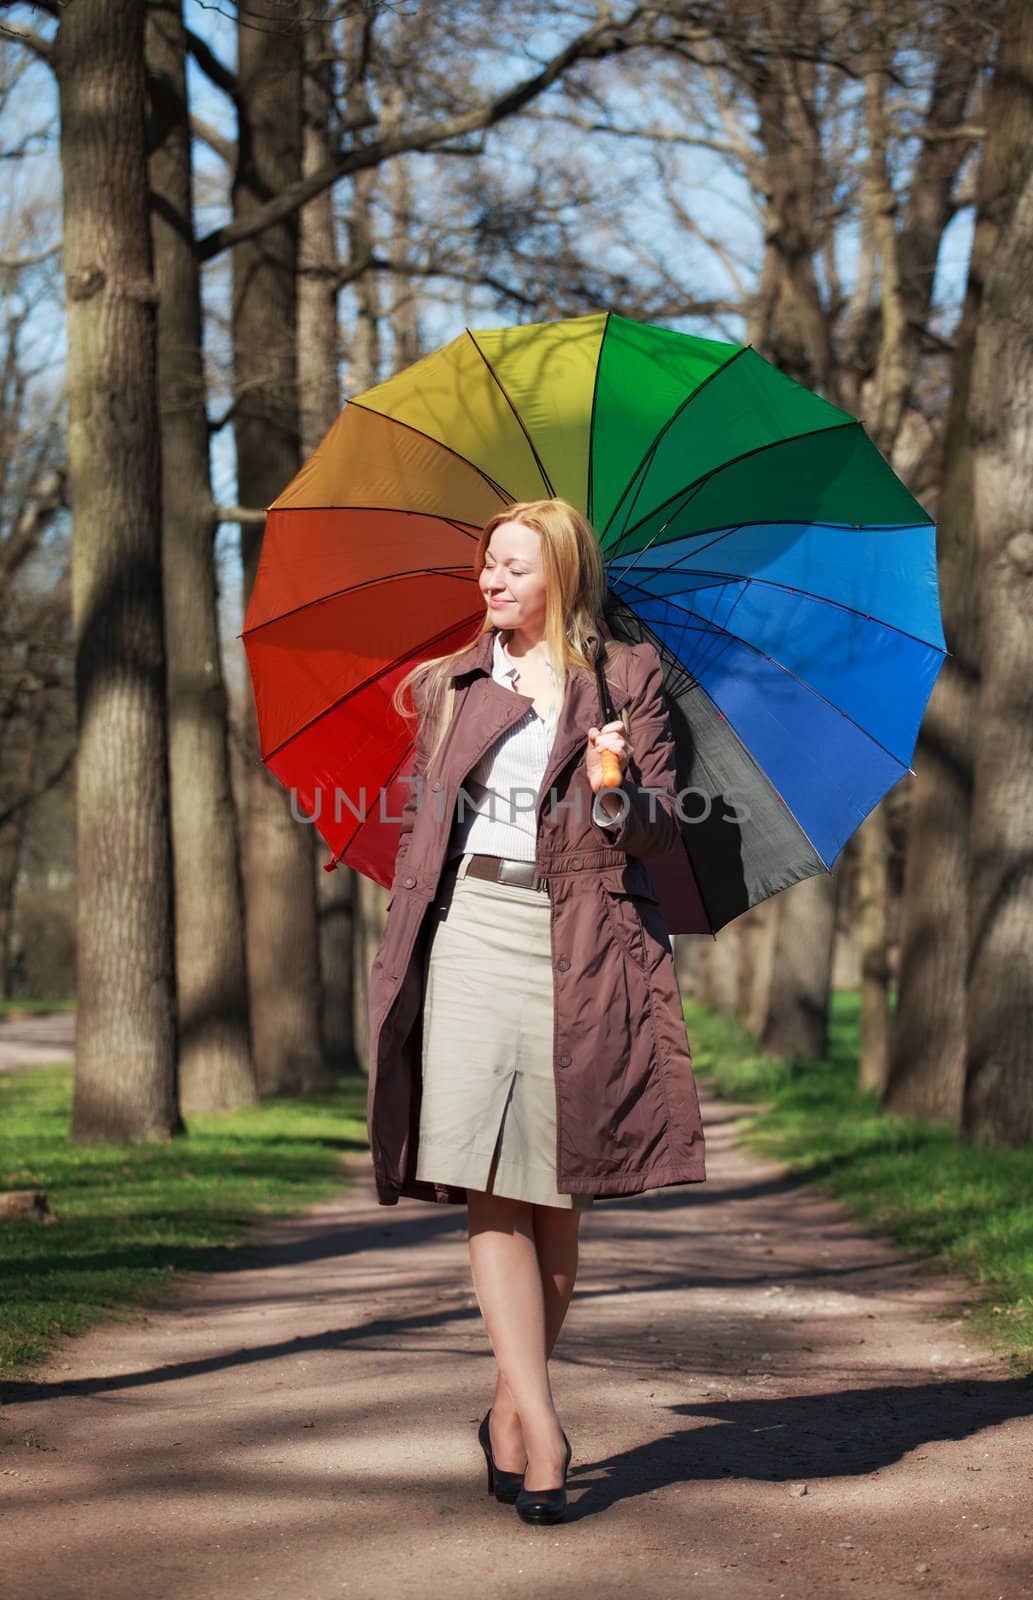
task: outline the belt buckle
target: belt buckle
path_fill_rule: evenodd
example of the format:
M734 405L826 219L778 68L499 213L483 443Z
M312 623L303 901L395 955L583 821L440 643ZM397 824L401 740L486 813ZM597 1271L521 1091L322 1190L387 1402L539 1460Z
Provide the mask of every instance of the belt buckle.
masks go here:
M536 872L533 862L519 861L500 857L497 881L523 887L528 887L538 891L547 890L548 879Z
M500 857L497 869L497 881L519 887L528 887L533 873L533 867L530 875L528 870L531 864L526 862Z
M499 869L500 882L518 883L521 887L548 893L548 879L534 869L534 861L504 861ZM507 878L503 877L505 867L512 869L512 877Z

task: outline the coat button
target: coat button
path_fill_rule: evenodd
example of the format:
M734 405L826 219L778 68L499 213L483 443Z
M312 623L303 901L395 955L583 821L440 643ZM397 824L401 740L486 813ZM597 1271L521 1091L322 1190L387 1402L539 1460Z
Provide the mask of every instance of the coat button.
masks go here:
M582 866L582 860L579 858L574 858L571 862L571 866L573 870L581 870Z
M558 1061L559 1065L564 1067L569 1066L571 1062L571 1056L567 1053L561 1053L558 1057Z
M564 971L568 969L570 965L570 960L565 956L558 957L557 966L559 969Z
M416 882L416 878L413 876L407 876L404 881L405 886L411 888L415 886Z

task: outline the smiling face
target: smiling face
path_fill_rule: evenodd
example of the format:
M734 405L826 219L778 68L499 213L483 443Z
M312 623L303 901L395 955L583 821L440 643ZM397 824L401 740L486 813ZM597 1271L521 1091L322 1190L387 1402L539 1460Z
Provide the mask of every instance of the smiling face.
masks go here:
M507 521L494 528L485 553L485 563L478 580L491 620L496 627L517 630L529 641L544 637L546 622L546 582L541 563L539 532L519 522Z

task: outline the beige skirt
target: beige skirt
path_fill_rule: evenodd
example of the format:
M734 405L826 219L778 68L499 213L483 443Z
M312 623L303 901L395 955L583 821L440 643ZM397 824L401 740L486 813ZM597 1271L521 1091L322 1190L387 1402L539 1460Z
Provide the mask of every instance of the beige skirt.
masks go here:
M586 1209L593 1197L558 1193L556 1186L556 1109L553 1061L553 976L548 892L465 876L469 855L462 856L458 876L448 870L428 914L431 926L425 973L421 1101L416 1179L486 1191L495 1147L499 1148L492 1193L555 1207Z

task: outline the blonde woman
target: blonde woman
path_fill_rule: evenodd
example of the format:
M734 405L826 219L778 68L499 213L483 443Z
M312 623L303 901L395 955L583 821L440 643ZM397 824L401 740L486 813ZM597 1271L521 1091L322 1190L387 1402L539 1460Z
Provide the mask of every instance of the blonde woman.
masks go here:
M599 543L575 507L554 499L514 504L485 524L473 559L485 613L470 644L413 668L395 689L395 709L418 718L410 793L404 810L387 925L370 980L369 1130L379 1199L389 1205L401 1196L466 1204L472 1278L498 1369L492 1404L479 1429L491 1491L529 1523L562 1519L571 1449L556 1409L548 1364L576 1283L581 1214L596 1199L704 1179L703 1136L670 943L646 860L683 850L676 817L674 751L657 652L651 644L606 642L605 672L616 719L604 723L595 669L605 586ZM619 762L620 786L603 786L603 751Z

